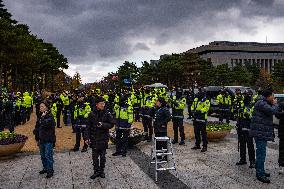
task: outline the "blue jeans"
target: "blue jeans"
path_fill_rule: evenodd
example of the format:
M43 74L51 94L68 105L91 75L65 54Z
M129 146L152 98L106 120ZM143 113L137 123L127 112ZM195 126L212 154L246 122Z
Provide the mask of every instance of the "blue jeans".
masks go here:
M257 139L257 138L255 139L256 145L256 176L259 177L264 177L265 175L264 165L266 156L266 151L267 141L265 140Z
M40 143L39 149L40 147L40 152L43 168L44 170L49 171L53 171L53 162L54 164L53 155L53 143L42 143L41 145Z

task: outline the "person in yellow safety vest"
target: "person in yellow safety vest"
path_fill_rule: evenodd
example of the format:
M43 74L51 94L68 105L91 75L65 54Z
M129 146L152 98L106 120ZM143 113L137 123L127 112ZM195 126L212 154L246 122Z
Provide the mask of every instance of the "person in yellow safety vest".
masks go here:
M30 119L31 112L32 108L31 110L33 104L32 103L33 101L31 97L28 92L25 92L23 95L24 104L25 108L25 118L24 122L29 121Z
M171 105L172 111L172 116L174 135L174 139L172 142L173 144L178 143L178 132L180 132L180 136L181 140L179 144L180 145L184 145L185 143L185 137L183 121L184 119L184 115L183 113L186 106L186 98L182 97L183 93L183 91L184 90L180 89L176 91L176 95L174 96L173 97Z
M201 149L200 146L201 141L200 134L201 132L202 138L203 148L202 148L201 152L206 152L207 150L207 144L208 144L206 128L208 116L208 112L210 108L210 102L206 97L206 92L202 89L201 88L198 94L197 93L197 98L195 98L193 103L191 107L191 109L193 116L193 121L195 137L196 140L195 145L192 149L194 150L199 149Z
M105 102L109 102L109 95L108 94L104 94L103 97L105 101Z
M249 135L250 126L253 110L254 103L253 102L253 95L252 91L249 90L244 92L244 99L242 105L240 108L237 118L237 122L236 127L237 125L238 143L238 149L240 149L240 161L235 164L238 165L243 165L247 164L246 159L246 148L248 148L248 152L250 164L249 168L255 168L255 151L254 146L253 139L254 138Z
M231 98L227 91L224 89L222 89L220 94L217 97L217 101L216 101L219 107L219 121L222 122L223 122L224 117L226 119L226 123L230 124L229 123L230 121L231 107L232 103Z
M51 110L51 112L55 121L56 124L57 120L57 105L55 101L52 105Z
M139 91L136 91L131 94L134 95L133 100L134 103L133 104L134 113L134 117L136 122L140 121L140 114L139 116L141 102L140 95Z
M235 91L235 95L232 105L232 113L235 115L233 116L237 118L239 114L239 112L242 108L244 106L243 102L244 104L244 97L241 93L241 91L238 87Z
M22 99L21 95L18 91L16 98L16 103L14 104L16 104L15 119L15 124L16 126L20 124L21 124L22 120L22 111L21 113Z
M70 103L70 100L67 94L65 93L67 92L63 92L60 96L60 98L62 101L64 107L63 108L63 119L65 126L67 123L67 116L69 110L70 112L70 105L69 107Z
M116 136L116 152L111 155L116 156L121 155L124 157L126 156L128 147L128 139L130 132L131 126L133 122L133 109L132 105L127 102L128 100L127 96L122 96L120 99L120 100L119 104L116 104L114 108L117 121Z
M91 112L92 111L89 103L85 102L84 101L85 95L83 94L79 94L79 96L77 104L75 105L74 112L75 129L76 135L76 141L73 151L78 151L80 147L81 135L82 135L84 141L84 145L81 151L82 152L86 152L88 147L87 140L88 140L87 125L87 121L88 117Z
M155 102L151 96L150 95L148 96L144 96L146 97L142 100L143 102L143 106L141 108L141 114L143 127L146 134L144 140L147 140L147 142L151 142L152 141L153 129L153 124L154 110Z
M62 107L61 103L60 105L60 100L59 98L55 98L51 108L51 111L57 126L57 128L62 128L60 125L60 118L61 112L59 112Z

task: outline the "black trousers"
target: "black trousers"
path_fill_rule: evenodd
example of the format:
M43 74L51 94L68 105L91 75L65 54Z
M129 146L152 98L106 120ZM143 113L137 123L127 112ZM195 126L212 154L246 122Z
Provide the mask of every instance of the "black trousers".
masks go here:
M76 136L76 141L75 148L79 148L80 147L80 143L82 137L84 141L88 140L87 139L87 129L82 127L77 127L75 128ZM87 148L88 146L85 142L84 144L83 148Z
M134 115L135 121L139 121L140 117L139 113L141 112L139 110L141 109L138 107L134 107Z
M152 138L153 133L153 129L152 120L151 118L143 117L142 122L144 128L144 132L147 133L147 134L146 138L149 139L147 138Z
M67 124L67 113L70 107L69 105L65 105L64 107L63 114L63 118L64 124ZM72 117L72 116L71 115L71 117Z
M105 165L106 161L106 148L99 149L97 148L92 148L92 156L94 171L97 172L104 172Z
M201 139L200 134L202 137L202 142L203 147L207 147L208 142L207 137L206 126L206 122L198 121L194 121L193 123L194 127L195 139L196 140L195 145L199 147L201 143Z
M284 167L284 138L279 137L279 159L278 160L279 166Z
M130 132L130 130L128 129L117 129L116 132L116 152L120 153L125 154L127 153L128 145L128 139Z
M57 119L56 124L57 122L57 127L60 127L60 121L61 111L63 110L58 110L57 113L56 117Z
M173 118L172 121L173 119L173 124L174 136L174 140L177 141L178 141L178 132L180 132L180 135L181 141L184 141L185 139L184 127L183 123L183 119L181 118Z
M229 125L230 121L230 111L228 110L222 110L222 108L219 112L219 121L222 122L223 122L223 119L226 119L226 123L228 123Z
M249 161L251 162L255 162L255 150L254 146L253 139L249 134L249 131L244 131L240 130L242 131L238 131L238 138L240 145L240 160L242 161L246 161L246 148L248 149Z

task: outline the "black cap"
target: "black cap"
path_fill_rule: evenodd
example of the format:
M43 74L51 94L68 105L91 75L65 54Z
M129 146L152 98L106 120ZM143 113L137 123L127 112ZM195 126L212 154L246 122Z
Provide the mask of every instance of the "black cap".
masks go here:
M273 93L274 92L270 89L267 89L262 92L262 96L264 96L266 98L272 95Z

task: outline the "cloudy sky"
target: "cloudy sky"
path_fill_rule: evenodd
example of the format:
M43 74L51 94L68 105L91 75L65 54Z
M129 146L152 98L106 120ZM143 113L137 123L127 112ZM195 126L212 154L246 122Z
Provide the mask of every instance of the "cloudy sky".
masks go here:
M143 60L159 59L159 55L184 52L194 47L218 40L235 41L245 41L266 42L266 35L269 42L284 42L284 0L4 0L4 3L15 19L30 26L30 31L47 41L53 43L68 59L71 67L65 72L72 75L79 70L84 82L92 82L100 79L109 72L114 71L126 60L135 62L140 66Z

